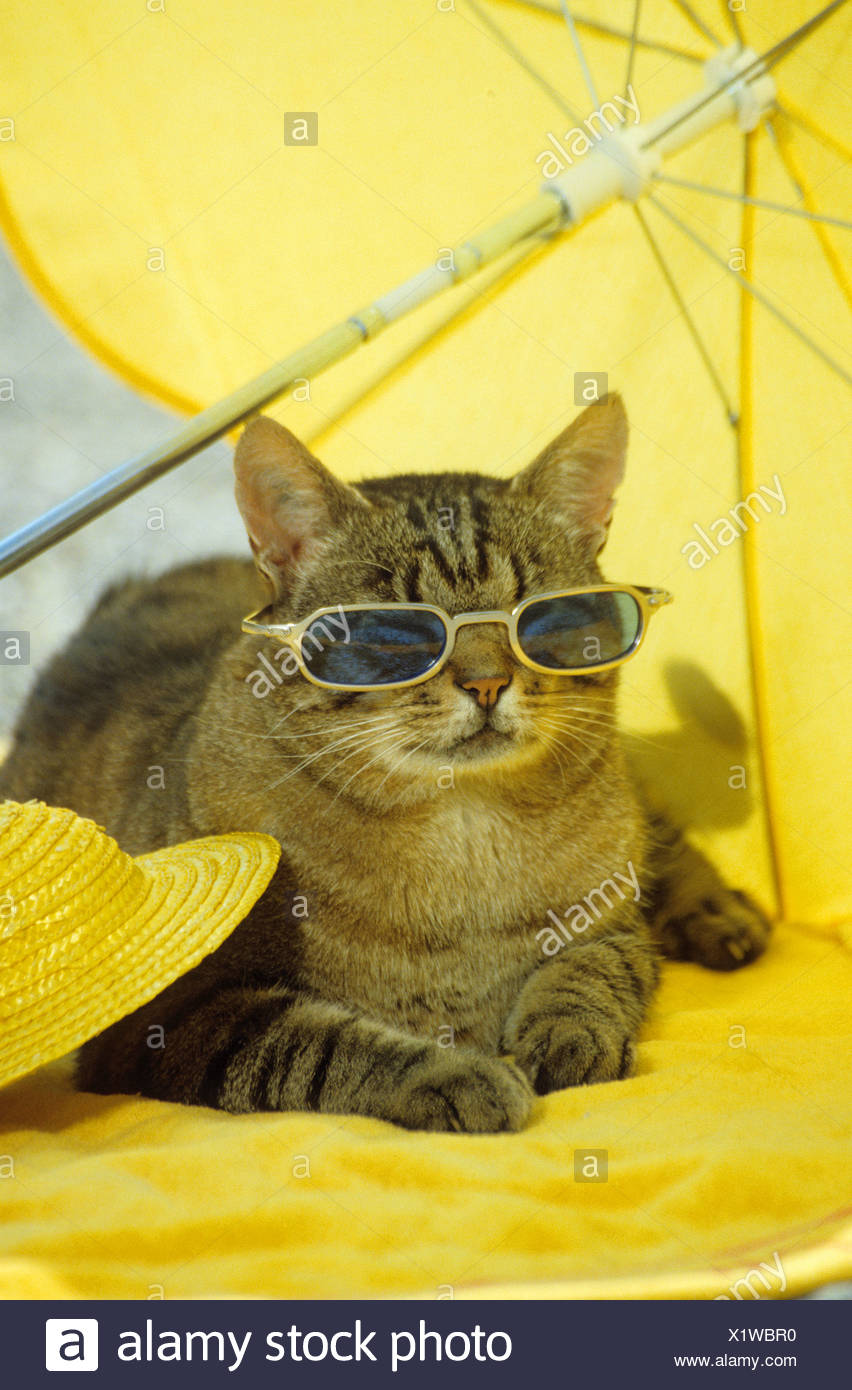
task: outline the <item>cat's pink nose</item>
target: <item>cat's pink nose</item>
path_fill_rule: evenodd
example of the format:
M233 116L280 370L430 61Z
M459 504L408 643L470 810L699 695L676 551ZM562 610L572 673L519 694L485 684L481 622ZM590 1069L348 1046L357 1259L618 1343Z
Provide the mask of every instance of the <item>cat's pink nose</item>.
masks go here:
M461 688L472 694L481 708L490 709L496 704L500 691L511 683L511 676L499 676L459 682Z

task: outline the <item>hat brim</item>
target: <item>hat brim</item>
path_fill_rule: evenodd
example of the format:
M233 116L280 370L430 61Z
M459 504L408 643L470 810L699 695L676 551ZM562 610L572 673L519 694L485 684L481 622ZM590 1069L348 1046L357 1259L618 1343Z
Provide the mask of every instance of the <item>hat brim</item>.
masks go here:
M194 840L135 857L133 862L145 872L148 889L144 902L135 906L129 921L113 914L105 931L98 931L96 922L103 919L102 903L91 914L89 932L84 919L75 927L73 944L58 940L49 967L21 961L0 982L0 1087L69 1052L146 1003L216 949L242 921L269 884L282 851L274 837L257 833L242 833Z

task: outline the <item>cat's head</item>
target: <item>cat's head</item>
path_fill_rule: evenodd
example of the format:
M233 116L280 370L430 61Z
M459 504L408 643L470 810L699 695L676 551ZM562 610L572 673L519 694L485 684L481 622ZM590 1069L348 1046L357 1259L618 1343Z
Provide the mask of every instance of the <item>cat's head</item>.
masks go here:
M336 478L285 428L265 416L250 422L239 442L235 456L236 494L258 568L269 584L273 623L303 619L322 607L388 601L436 604L450 614L512 609L523 597L601 581L597 558L605 541L616 490L623 476L628 422L619 396L611 395L590 406L522 471L507 479L457 472L390 477L349 486ZM473 787L486 778L516 778L535 763L551 766L556 776L571 784L605 752L611 740L615 670L579 677L539 673L517 662L502 624L461 626L451 658L435 677L406 688L344 694L318 687L296 673L264 703L267 730L289 754L303 752L304 774L361 801L411 801L457 781Z

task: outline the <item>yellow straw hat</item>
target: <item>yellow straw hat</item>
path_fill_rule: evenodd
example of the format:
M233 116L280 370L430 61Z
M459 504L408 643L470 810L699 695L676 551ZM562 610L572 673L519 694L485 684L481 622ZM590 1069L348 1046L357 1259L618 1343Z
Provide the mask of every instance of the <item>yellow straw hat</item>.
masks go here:
M219 946L247 913L269 883L280 856L280 844L267 834L243 833L200 839L131 858L95 823L72 812L33 801L24 803L0 802L0 1086L69 1051L145 1003Z

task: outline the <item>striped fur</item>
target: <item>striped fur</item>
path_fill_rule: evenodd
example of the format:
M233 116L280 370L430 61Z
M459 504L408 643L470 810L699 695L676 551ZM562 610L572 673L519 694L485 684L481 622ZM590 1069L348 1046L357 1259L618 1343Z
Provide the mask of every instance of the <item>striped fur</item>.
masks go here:
M239 633L240 618L267 595L282 622L337 603L390 600L438 603L450 612L510 608L524 595L599 579L598 559L621 470L625 429L621 405L612 398L586 413L515 480L455 472L374 480L347 489L280 428L260 419L247 429L237 453L238 496L257 564L228 559L191 565L154 580L130 580L105 594L80 632L39 678L22 715L0 790L18 800L36 796L96 818L133 854L205 834L250 829L274 834L283 846L282 862L266 894L228 940L187 976L81 1049L77 1082L89 1091L134 1093L234 1111L298 1109L370 1115L413 1128L492 1131L522 1127L536 1093L627 1076L656 982L660 952L732 969L763 950L767 924L755 906L725 887L709 864L664 822L646 811L628 773L614 724L615 672L575 680L539 675L516 663L501 628L463 628L449 666L422 686L381 693L328 692L292 675L261 699L251 678L268 643ZM552 957L542 950L542 929L630 864L636 871L639 900L612 895L595 919ZM509 681L485 714L464 684L485 676Z

